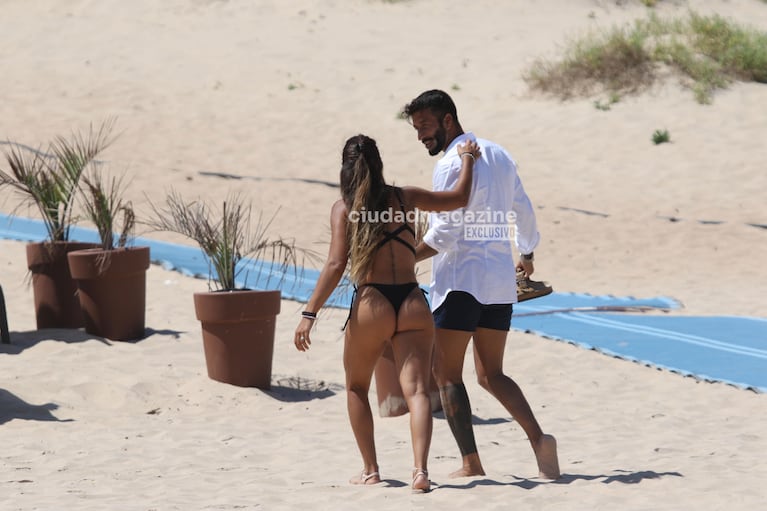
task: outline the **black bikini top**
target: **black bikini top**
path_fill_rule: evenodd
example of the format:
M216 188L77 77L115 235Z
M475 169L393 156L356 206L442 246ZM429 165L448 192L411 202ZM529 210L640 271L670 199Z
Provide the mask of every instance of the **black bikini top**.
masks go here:
M416 252L415 247L407 241L399 237L399 234L405 231L410 232L415 238L415 232L407 222L407 216L403 201L398 187L392 187L395 194L399 202L401 211L402 211L405 222L399 227L393 231L383 231L384 238L377 244L376 249L378 249L390 241L396 241L401 243L404 245L415 254Z

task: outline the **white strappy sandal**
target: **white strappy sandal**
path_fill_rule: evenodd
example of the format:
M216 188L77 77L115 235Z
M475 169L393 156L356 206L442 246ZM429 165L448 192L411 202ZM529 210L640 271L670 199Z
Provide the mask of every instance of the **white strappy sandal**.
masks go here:
M427 493L430 491L431 483L428 476L428 471L424 469L419 469L415 468L413 471L413 479L411 485L411 489L413 493ZM427 484L425 488L423 487L416 487L416 481L421 477L425 478Z
M351 484L360 485L377 484L379 483L368 483L368 481L374 478L380 478L379 472L377 471L367 474L364 471L360 473L359 479L350 481Z

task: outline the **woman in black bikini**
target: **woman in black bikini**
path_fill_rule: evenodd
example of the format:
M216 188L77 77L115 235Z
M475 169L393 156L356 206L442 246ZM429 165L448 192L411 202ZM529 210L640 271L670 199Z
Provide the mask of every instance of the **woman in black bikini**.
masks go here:
M337 286L350 262L349 278L355 284L355 293L345 331L344 364L346 375L347 403L351 426L364 463L363 471L349 482L356 484L373 484L381 482L375 449L373 419L368 394L375 365L387 342L391 341L402 389L410 414L410 424L414 458L412 490L426 493L430 488L427 463L432 431L432 416L429 392L434 329L432 314L418 284L415 273L415 235L411 220L416 209L424 211L446 211L466 206L471 191L473 162L479 155L479 147L472 140L456 147L463 160L460 177L453 190L437 192L410 186L398 188L387 185L383 177L383 165L375 141L363 134L348 139L343 149L340 179L342 196L331 208L331 239L329 255L295 333L294 343L299 351L306 351L311 343L310 334L316 314Z

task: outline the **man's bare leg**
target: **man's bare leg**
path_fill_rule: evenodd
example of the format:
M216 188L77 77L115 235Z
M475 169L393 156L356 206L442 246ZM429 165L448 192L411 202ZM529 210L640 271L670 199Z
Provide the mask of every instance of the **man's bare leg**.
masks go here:
M539 477L546 479L550 479L554 480L559 478L561 474L560 472L558 460L556 439L552 435L546 434L542 434L534 448L536 458L539 470Z
M437 328L435 336L435 359L434 364L435 376L439 389L444 413L462 456L462 468L450 474L450 477L463 477L481 475L485 475L477 449L472 426L472 416L469 398L462 380L463 362L467 346L472 334L471 332L443 329Z
M507 332L500 330L478 328L474 336L474 357L479 383L495 397L501 403L524 430L529 440L536 457L540 477L550 479L556 479L560 476L555 438L550 435L544 434L535 417L522 391L513 379L504 374L502 366Z
M477 450L473 432L470 402L464 384L450 384L440 387L440 395L444 412L452 433L457 443L462 456L462 467L458 470L451 473L449 477L465 477L485 474Z

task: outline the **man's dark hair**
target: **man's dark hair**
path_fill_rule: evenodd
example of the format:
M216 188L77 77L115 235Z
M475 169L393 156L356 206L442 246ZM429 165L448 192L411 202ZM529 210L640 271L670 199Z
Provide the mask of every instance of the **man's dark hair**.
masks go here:
M455 121L458 121L456 106L450 96L445 91L434 89L422 93L408 104L404 106L401 113L402 117L406 119L411 117L414 113L426 110L431 111L437 118L442 119L446 113L450 113Z

